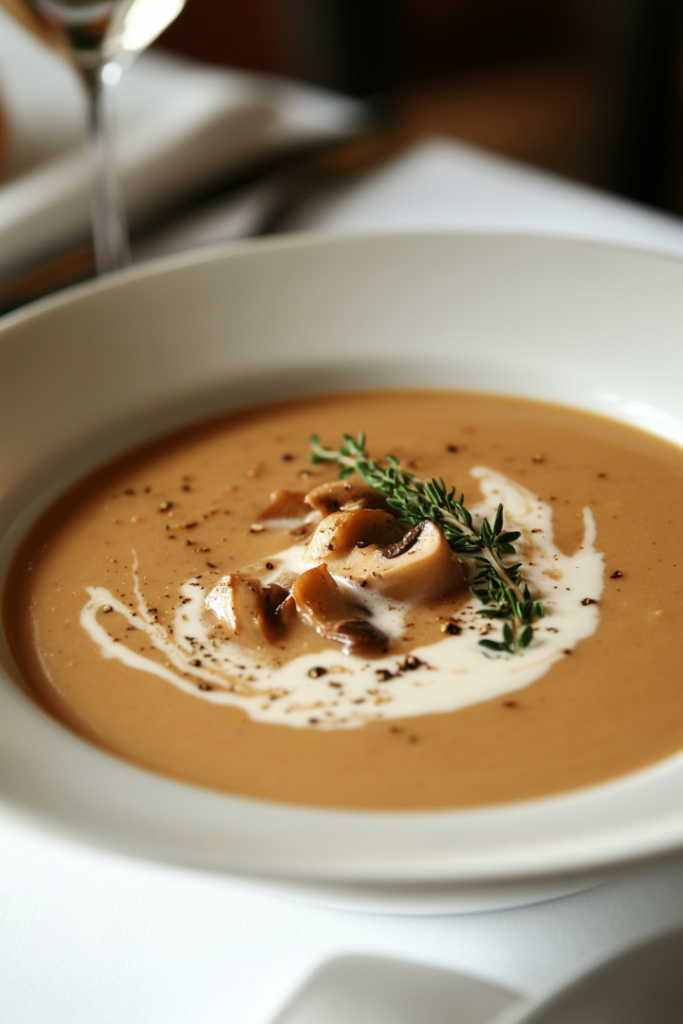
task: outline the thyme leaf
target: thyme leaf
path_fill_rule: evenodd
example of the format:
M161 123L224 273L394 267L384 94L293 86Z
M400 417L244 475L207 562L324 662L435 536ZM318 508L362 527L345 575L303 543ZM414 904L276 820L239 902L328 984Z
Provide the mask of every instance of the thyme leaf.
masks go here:
M339 477L344 479L356 471L369 486L385 495L389 507L399 519L413 526L428 519L441 527L451 550L459 556L473 561L477 571L470 587L471 593L484 605L476 614L494 620L502 620L501 640L481 639L479 643L483 649L498 653L513 654L527 648L533 637L532 623L546 614L542 602L533 599L523 578L521 561L511 565L503 564L503 556L516 554L514 543L520 536L519 532L505 530L503 505L499 503L492 526L485 518L477 529L464 503L464 495L457 496L455 487L448 488L442 478L422 481L414 474L401 468L397 459L391 455L385 456L386 469L367 454L365 432L356 437L343 433L343 444L337 449L324 448L317 435L311 435L311 462L316 463L330 462L339 466Z

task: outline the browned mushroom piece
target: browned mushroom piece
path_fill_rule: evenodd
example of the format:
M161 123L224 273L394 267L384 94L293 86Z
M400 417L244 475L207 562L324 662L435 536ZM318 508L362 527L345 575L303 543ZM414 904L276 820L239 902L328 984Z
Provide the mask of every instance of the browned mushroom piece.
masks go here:
M350 507L357 509L377 509L385 511L390 511L386 499L382 493L371 488L362 481L354 482L347 480L335 480L318 486L306 494L306 501L309 506L327 516L335 512L345 510Z
M292 594L298 611L304 621L315 628L318 633L328 639L341 643L347 651L366 655L379 654L387 649L387 637L354 610L349 608L339 587L324 563L302 573L293 589Z
M276 643L282 632L296 618L296 606L288 590L276 584L263 588L260 580L235 573L222 578L207 596L206 603L210 610L220 619L224 619L246 648L259 648L265 639L270 644Z
M333 515L321 523L310 543L307 553L316 554L330 565L334 573L368 589L374 589L390 600L403 601L428 601L436 599L467 586L462 564L451 550L441 528L429 520L413 527L392 543L376 543L346 544L341 552L337 549L326 553L323 545L316 543L319 531L334 519ZM352 535L351 527L346 525L347 534ZM364 513L345 513L358 516Z
M406 531L392 514L381 510L359 509L354 511L341 511L330 514L318 525L303 556L303 562L314 564L323 561L336 563L345 560L356 546L380 545L385 546L399 541Z
M260 514L258 518L261 522L271 521L283 521L288 524L302 522L311 513L311 507L306 502L307 494L303 491L293 491L285 489L280 489L271 495L270 503Z

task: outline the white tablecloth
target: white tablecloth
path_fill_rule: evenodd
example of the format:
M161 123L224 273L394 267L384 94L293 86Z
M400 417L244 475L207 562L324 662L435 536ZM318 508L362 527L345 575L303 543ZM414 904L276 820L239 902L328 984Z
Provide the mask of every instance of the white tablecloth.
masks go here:
M310 907L265 894L230 879L130 860L56 839L0 815L0 1019L15 1024L115 1024L265 1024L304 977L325 958L345 952L373 952L459 969L532 995L554 983L583 963L593 962L630 943L683 921L683 858L633 872L584 894L533 907L465 917L415 918L355 914ZM363 181L301 213L293 226L315 231L413 227L524 230L607 239L683 254L683 226L677 221L446 141L433 139Z

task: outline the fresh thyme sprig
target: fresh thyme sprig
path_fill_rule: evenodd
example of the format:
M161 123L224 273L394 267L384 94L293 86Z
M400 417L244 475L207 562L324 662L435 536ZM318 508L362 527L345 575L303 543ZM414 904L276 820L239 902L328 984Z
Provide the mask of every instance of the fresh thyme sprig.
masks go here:
M310 437L312 463L331 462L340 467L340 478L346 478L356 471L369 486L385 495L389 506L399 519L414 525L429 519L441 527L452 551L459 555L472 558L478 570L469 590L485 605L476 614L492 619L503 620L501 641L482 639L478 643L486 649L497 652L514 653L527 647L533 636L533 621L544 616L544 604L532 599L527 584L523 582L521 561L509 566L503 564L502 556L517 553L513 542L520 537L519 531L505 531L503 505L499 504L492 527L485 518L477 531L471 515L464 505L464 494L457 498L454 486L449 491L442 478L423 482L412 473L402 469L394 456L386 455L387 468L382 467L367 455L365 434L361 432L357 438L343 434L344 444L335 450L324 448L316 434Z

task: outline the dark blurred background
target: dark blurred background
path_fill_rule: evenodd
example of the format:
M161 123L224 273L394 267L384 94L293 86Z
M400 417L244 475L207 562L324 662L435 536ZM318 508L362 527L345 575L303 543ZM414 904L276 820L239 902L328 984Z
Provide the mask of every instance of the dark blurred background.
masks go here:
M290 75L371 100L377 117L375 130L338 157L348 173L380 161L421 136L440 132L669 210L683 212L683 135L681 54L683 0L248 0L189 0L185 10L164 36L160 45L174 52L238 68Z

